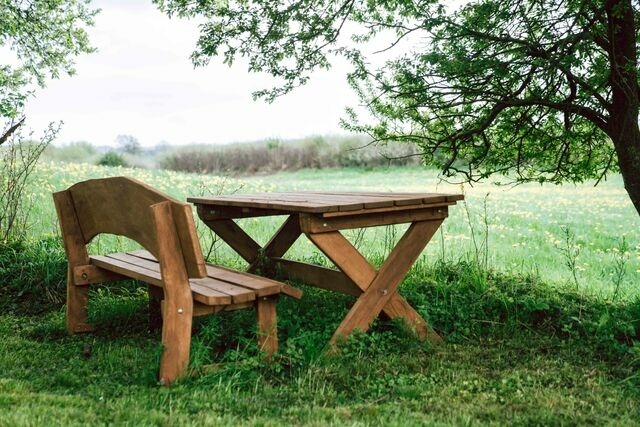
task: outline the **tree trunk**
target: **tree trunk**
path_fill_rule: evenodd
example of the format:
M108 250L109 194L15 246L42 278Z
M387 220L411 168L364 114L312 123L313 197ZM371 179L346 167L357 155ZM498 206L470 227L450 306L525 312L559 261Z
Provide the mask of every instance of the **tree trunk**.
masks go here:
M624 182L625 188L639 215L640 213L640 131L637 124L638 116L637 111L635 115L629 113L630 119L626 121L627 126L624 124L617 130L618 138L613 141L617 153L619 166Z
M637 67L636 29L633 9L630 0L606 0L605 7L608 24L610 75L610 81L612 92L612 99L608 133L612 140L618 157L618 163L624 182L625 188L636 210L640 215L640 129L638 123L638 118L640 109Z

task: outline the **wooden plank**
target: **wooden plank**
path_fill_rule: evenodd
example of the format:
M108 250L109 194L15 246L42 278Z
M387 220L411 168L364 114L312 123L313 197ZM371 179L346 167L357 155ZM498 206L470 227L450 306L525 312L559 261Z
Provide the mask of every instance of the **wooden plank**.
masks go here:
M175 222L176 230L179 240L187 271L189 277L196 278L206 277L205 263L200 244L196 231L191 205L175 203L172 206L172 215Z
M208 263L207 270L209 276L222 280L231 282L251 290L255 292L258 297L273 295L279 293L282 285L280 282L247 273L237 271L218 266L214 266Z
M299 281L303 283L311 285L328 290L342 293L347 295L358 296L363 293L345 274L340 271L305 263L280 258L276 258L272 260L279 266L278 269L289 280Z
M285 221L263 249L261 251L261 256L256 259L249 267L246 271L254 273L261 267L264 262L268 262L268 258L283 256L299 237L301 233L298 215L290 215Z
M157 253L159 262L162 267L162 274L164 297L162 304L163 323L162 332L163 353L161 357L159 379L161 384L168 385L177 379L185 375L189 360L191 336L191 330L193 318L193 302L192 291L189 286L186 266L181 251L181 247L172 213L170 201L155 204L151 207L154 230L156 236L163 236L158 239Z
M86 241L82 233L79 220L77 216L71 195L68 191L52 193L61 231L62 239L70 266L85 265L89 264L89 257L86 248Z
M223 267L207 264L206 268L209 278L216 280L230 283L246 289L255 292L257 296L266 296L275 294L279 292L282 285L283 284L277 281ZM146 251L137 251L129 253L142 259L153 260L153 255Z
M308 233L307 236L339 269L357 285L360 289L365 290L376 276L377 272L349 241L337 231L316 234Z
M163 279L157 261L144 260L128 254L120 253L104 256L95 256L91 257L93 263L100 267L156 286L163 287ZM191 279L189 283L193 292L193 298L198 301L204 304L215 305L232 304L232 296L227 293L219 291L214 284L206 284L196 282L203 279Z
M464 199L464 195L462 194L447 194L446 197L447 201L449 201L456 202Z
M378 273L369 286L347 314L335 332L330 342L334 345L348 335L355 329L366 331L371 323L375 319L395 293L400 283L440 225L442 220L437 221L426 221L413 223L400 240L380 269Z
M194 303L194 317L214 314L218 313L222 311L232 311L249 308L254 308L255 301L243 302L245 303L222 305L216 305L212 306L204 304L197 302Z
M210 228L224 241L245 260L251 264L258 258L258 254L261 248L259 244L254 241L249 235L232 220L226 220L204 221L206 225Z
M276 353L278 349L277 322L276 306L277 296L273 297L261 297L256 302L256 311L258 328L257 329L259 349L265 353L267 361L271 359L272 355Z
M87 287L75 285L73 268L76 266L89 264L89 257L86 249L84 237L76 214L71 195L67 190L52 194L61 230L63 243L68 261L67 266L66 305L66 329L69 334L86 332L95 329L88 322L88 300L89 296Z
M228 206L243 207L257 209L267 209L280 211L284 214L290 213L303 212L317 213L326 212L332 210L339 210L334 206L320 204L303 201L293 202L295 201L283 201L279 202L268 199L256 198L252 199L232 196L224 197L217 196L212 198L194 197L190 197L186 200L197 205L210 206Z
M283 212L276 210L241 207L225 206L211 206L196 204L199 218L205 222L212 220L249 218L265 216L272 216L283 215Z
M73 267L73 281L75 286L103 283L128 279L128 277L103 269L90 264Z
M322 214L321 213L322 217L327 217L352 216L365 214L380 213L395 212L413 210L417 210L439 208L444 208L446 209L454 203L446 202L441 203L428 205L426 204L420 204L401 206L397 206L381 208L373 208L360 210L356 211L346 212L341 211L337 212L327 212Z
M159 269L155 271L131 264L130 263L106 256L94 255L96 256L91 256L91 263L101 268L138 280L157 286L162 287L162 278Z
M378 226L406 223L421 221L440 220L446 218L448 212L446 208L434 208L432 209L417 209L375 213L350 216L330 217L320 217L315 215L301 214L300 219L301 229L306 233L317 233L332 232L337 230Z
M406 196L402 196L395 193L358 192L318 192L312 191L309 193L318 194L330 194L346 198L351 197L356 199L364 204L364 209L387 207L395 206L398 200L411 202L415 202L413 204L422 204L422 197L414 195L411 199Z
M240 285L234 281L222 280L218 277L212 277L210 274L208 277L189 280L190 285L196 294L194 298L201 302L214 305L232 303L240 303L255 300L256 296L254 291ZM153 255L147 251L136 251L125 255L129 258L120 255L120 260L133 259L132 263L148 268L153 268L154 265L158 265L154 259ZM224 295L231 298L228 302ZM203 298L198 298L200 293ZM208 274L208 265L206 267Z

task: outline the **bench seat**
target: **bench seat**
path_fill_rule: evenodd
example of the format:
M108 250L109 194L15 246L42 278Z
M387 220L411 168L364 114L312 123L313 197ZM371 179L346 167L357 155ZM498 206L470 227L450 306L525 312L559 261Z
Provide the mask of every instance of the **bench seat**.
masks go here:
M298 289L277 281L254 275L210 264L206 264L207 277L199 278L190 278L189 282L195 301L208 306L223 306L247 303L255 300L260 297L264 297L281 293L297 298L301 297L302 292ZM131 252L115 253L90 257L91 264L102 269L128 277L133 278L158 287L162 288L162 280L159 263L151 253L145 250Z

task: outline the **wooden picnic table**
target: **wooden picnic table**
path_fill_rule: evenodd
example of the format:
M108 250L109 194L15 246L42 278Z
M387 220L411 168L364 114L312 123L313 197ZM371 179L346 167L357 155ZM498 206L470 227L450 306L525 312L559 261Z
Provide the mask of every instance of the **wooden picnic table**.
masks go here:
M412 327L420 338L438 342L442 339L397 291L399 285L448 214L448 207L464 198L458 194L361 192L309 191L223 195L211 197L191 197L187 200L196 205L198 214L202 221L243 258L249 263L248 272L270 276L276 273L289 279L357 297L356 301L335 332L330 342L333 346L357 328L365 332L376 317L382 313L391 318L402 318ZM341 230L404 223L411 224L377 271L352 244L341 234ZM263 248L234 222L235 219L286 214L287 219ZM284 255L302 233L334 263L338 270L285 259Z

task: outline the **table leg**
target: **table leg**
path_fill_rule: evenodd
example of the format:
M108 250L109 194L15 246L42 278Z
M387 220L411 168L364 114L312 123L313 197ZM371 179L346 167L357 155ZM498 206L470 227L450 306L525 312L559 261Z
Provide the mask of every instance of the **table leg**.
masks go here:
M246 261L249 263L248 272L255 272L262 267L269 267L269 260L272 258L278 258L284 255L287 251L295 242L301 234L298 215L290 215L264 248L263 248L240 227L234 220L230 219L203 220L207 226L211 229L224 241Z
M256 242L241 228L232 219L218 219L214 220L202 220L211 229L237 253L250 264L258 259L259 252L261 249L260 245Z
M255 272L261 267L261 263L266 261L268 263L271 258L277 258L282 257L295 242L301 234L298 215L290 215L276 233L262 250L261 255L251 263L248 269L248 272Z
M398 286L442 222L442 220L413 222L382 266L377 272L351 244L338 231L306 235L350 278L357 284L363 292L335 332L330 343L334 345L357 328L366 331L372 322L383 310L391 318L402 317L411 325L416 327L417 334L433 342L441 340L438 336L409 304L396 293Z

